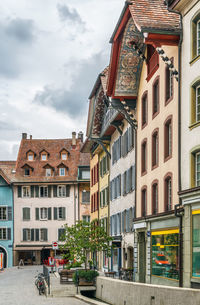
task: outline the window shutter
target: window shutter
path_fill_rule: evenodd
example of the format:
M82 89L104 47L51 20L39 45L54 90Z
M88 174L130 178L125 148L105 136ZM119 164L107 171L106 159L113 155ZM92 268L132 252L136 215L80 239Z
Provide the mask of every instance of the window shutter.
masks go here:
M39 241L39 229L35 229L35 240L38 241Z
M7 239L10 240L11 240L11 228L7 228Z
M48 196L50 199L51 195L51 185L49 185L48 188Z
M66 185L66 197L69 197L70 195L70 185Z
M48 208L48 220L51 220L51 208L52 207Z
M133 207L132 210L132 231L134 231L134 225L135 211L135 207Z
M135 165L133 165L132 168L132 190L135 190Z
M132 208L130 208L129 211L129 232L131 232L133 224L132 212Z
M48 230L47 229L43 229L44 231L44 241L47 241L48 239Z
M8 220L11 221L12 219L12 207L8 207Z
M34 241L34 229L31 229L31 241Z
M28 240L26 238L26 229L23 229L23 241L24 241Z
M29 220L30 220L30 208L26 208L26 219Z
M57 185L54 185L53 188L53 197L57 197Z
M115 236L117 233L117 215L118 214L114 215L114 219L115 227Z
M65 207L62 207L62 219L65 220L66 218L66 211Z
M34 186L31 186L31 196L33 199L34 195Z
M39 220L39 208L35 208L35 214L36 220Z
M112 201L112 181L110 181L110 201Z
M121 235L122 228L121 227L121 215L122 217L121 213L117 214L119 215L119 234Z
M35 196L38 197L39 197L39 186L35 186Z
M107 202L106 201L107 205L109 205L110 197L109 187L107 187L107 194L106 198Z
M109 155L106 156L107 160L107 171L109 171L110 165L110 159Z
M131 180L132 180L131 168L129 168L127 172L128 174L128 192L132 191L131 190L131 186L132 184Z
M113 235L112 230L112 215L110 218L110 235L112 236Z
M22 187L20 186L18 186L18 197L22 197Z
M26 208L23 208L22 211L23 216L23 220L26 220Z
M124 231L124 210L122 213L122 231L124 234L125 229Z
M54 220L57 220L58 218L57 213L57 209L58 208L54 207Z
M126 171L126 195L129 191L129 180L128 177L129 179L128 175L128 171Z

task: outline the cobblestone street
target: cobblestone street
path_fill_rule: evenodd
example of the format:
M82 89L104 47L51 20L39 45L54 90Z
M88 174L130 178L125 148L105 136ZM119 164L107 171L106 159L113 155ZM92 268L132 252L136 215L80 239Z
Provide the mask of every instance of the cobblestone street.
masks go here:
M39 296L38 291L34 283L36 274L43 271L41 266L28 266L21 269L17 269L16 267L7 269L0 273L0 305L34 305L38 304L43 305L83 305L87 303L81 301L74 298L47 298L44 296Z

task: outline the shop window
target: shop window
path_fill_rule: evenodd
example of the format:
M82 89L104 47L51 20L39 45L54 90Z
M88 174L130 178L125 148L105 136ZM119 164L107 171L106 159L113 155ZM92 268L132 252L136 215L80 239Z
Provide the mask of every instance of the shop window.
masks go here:
M152 168L156 168L154 167L158 166L158 160L159 152L158 137L158 130L154 131L154 132L152 136Z
M141 216L144 217L147 215L147 191L146 187L142 189L141 194Z
M175 280L179 281L179 255L178 257L179 250L178 252L179 246L179 231L178 229L174 229L172 230L168 230L164 231L154 232L151 233L152 249L152 275Z
M144 175L147 171L147 140L145 140L147 139L143 140L141 147L141 174Z
M148 117L148 111L147 113L148 105L148 100L147 93L146 91L143 95L142 100L142 112L141 110L142 114L142 128L143 128L147 125Z
M152 189L152 214L155 215L158 213L158 184L156 181L154 184L153 182Z
M170 67L166 65L165 72L165 104L167 104L172 100L173 96L173 82L174 78L172 72L173 71L168 68ZM173 58L172 58L170 60L173 64Z
M168 174L165 179L164 181L164 185L165 191L164 189L165 199L165 211L170 211L172 208L172 179L171 174Z
M152 109L152 113L153 119L159 112L159 78L158 76L154 82L153 87L153 98Z
M195 277L200 278L200 250L199 252L200 244L200 210L195 210L193 211L192 212L192 276Z
M165 161L166 161L172 157L172 119L170 116L165 123L164 126L164 155Z

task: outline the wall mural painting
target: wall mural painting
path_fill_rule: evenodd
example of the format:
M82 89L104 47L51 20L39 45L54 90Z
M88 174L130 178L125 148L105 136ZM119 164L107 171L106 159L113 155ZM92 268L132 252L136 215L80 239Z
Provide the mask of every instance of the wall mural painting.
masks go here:
M115 89L115 96L137 96L138 86L141 68L142 64L142 60L138 56L136 52L130 44L130 40L136 39L142 51L144 48L142 41L142 37L140 33L135 26L132 18L130 18L126 26L123 37L120 54L118 63L117 74Z

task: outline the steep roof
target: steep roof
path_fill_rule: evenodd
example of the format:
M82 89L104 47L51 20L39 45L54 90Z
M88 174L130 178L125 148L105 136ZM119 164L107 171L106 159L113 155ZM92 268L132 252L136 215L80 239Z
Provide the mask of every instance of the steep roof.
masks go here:
M15 181L15 169L16 161L0 161L0 176L2 176L5 181L9 184Z
M22 139L21 142L17 160L16 167L15 182L54 182L77 181L78 170L78 166L84 162L89 165L88 159L89 155L81 153L80 150L83 143L82 143L80 139L76 139L76 145L72 145L72 139ZM58 168L61 163L63 163L65 167L69 169L66 174L66 176L59 176ZM45 177L45 170L44 166L47 164L53 168L54 172L53 176ZM33 170L29 176L24 176L24 171L23 167L27 165L33 168ZM65 149L70 153L67 160L62 160L60 152ZM33 161L27 160L27 152L30 150L35 152L35 156ZM49 154L47 160L41 160L41 153L43 150L48 151Z
M179 31L181 28L181 24L180 15L174 12L169 11L163 0L131 0L132 4L129 7L131 14L132 17L136 25L140 31L151 30Z

